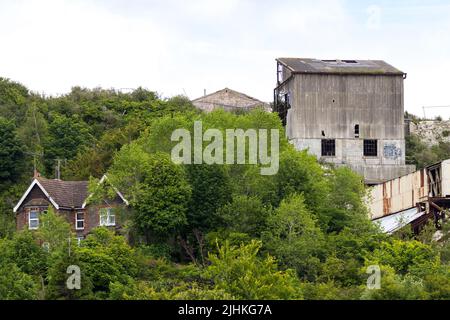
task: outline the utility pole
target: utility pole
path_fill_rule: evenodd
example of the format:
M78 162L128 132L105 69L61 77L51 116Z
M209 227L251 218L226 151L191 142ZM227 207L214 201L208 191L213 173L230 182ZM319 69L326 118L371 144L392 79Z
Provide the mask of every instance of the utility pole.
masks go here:
M24 151L24 155L25 154L33 156L33 168L34 176L37 172L37 157L40 156L38 157L43 157L43 153L27 152Z
M57 166L56 164L55 171L56 171L55 174L57 180L60 180L61 170L61 161L64 160L66 164L66 160L68 159L64 159L56 158L58 159L53 159L57 161Z

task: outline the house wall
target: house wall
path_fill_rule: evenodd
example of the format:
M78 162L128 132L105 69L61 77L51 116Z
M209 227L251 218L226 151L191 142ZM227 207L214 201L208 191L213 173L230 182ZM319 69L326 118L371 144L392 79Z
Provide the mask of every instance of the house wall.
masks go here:
M367 75L341 75L297 74L280 89L289 92L291 107L288 111L286 126L286 135L298 150L309 149L310 153L316 155L319 159L339 165L348 165L365 177L366 183L379 183L415 171L415 166L405 166L405 151L403 105L403 76ZM364 139L378 139L378 157L363 157L363 143ZM336 139L336 155L332 157L321 157L321 139ZM355 125L359 125L359 136L355 137Z
M123 201L117 196L115 199L106 203L99 205L90 205L83 209L76 210L68 209L62 209L56 210L57 213L65 218L67 222L71 225L72 230L76 233L77 236L82 236L84 237L92 231L92 229L99 226L99 210L102 208L112 207L119 208L116 217L116 226L110 228L120 228L121 220L120 208L123 208ZM16 229L19 230L28 229L28 225L29 211L36 208L40 211L44 211L48 209L48 206L30 207L21 206L16 213ZM47 199L45 195L37 185L30 192L23 203L25 204L33 199ZM84 230L76 230L76 212L84 212Z

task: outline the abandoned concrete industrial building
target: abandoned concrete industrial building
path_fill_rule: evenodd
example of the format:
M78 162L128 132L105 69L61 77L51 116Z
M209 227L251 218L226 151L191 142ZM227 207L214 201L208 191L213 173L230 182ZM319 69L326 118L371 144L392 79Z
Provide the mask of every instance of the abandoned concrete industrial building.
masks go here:
M403 84L406 74L383 61L375 60L326 60L295 58L277 58L277 85L274 91L274 111L278 112L286 128L286 136L299 150L306 149L320 159L338 165L347 165L364 177L366 184L377 184L413 172L416 167L405 164L404 114Z

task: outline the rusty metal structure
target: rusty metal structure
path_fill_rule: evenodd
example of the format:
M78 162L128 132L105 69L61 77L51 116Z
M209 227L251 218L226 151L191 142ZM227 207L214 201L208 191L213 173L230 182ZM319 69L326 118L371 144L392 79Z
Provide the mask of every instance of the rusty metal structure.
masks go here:
M446 213L450 207L450 160L445 160L401 177L387 181L381 184L371 187L368 201L372 220L380 223L386 232L390 233L394 232L405 225L410 224L414 232L418 233L424 225L429 219L433 219L435 225L439 230L442 220L446 219Z

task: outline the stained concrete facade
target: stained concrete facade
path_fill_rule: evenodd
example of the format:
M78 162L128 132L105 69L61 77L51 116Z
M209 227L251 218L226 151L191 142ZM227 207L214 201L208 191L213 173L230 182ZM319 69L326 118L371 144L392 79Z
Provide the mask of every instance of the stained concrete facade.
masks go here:
M352 60L348 63L338 60L328 60L281 58L278 60L278 85L275 91L275 108L285 119L287 138L300 150L307 149L321 160L339 165L346 165L363 175L367 184L375 184L407 174L415 170L414 166L405 165L405 155L403 89L404 73L381 61L361 61ZM376 140L376 155L364 155L364 140ZM334 141L334 154L325 156L322 149L323 139Z

